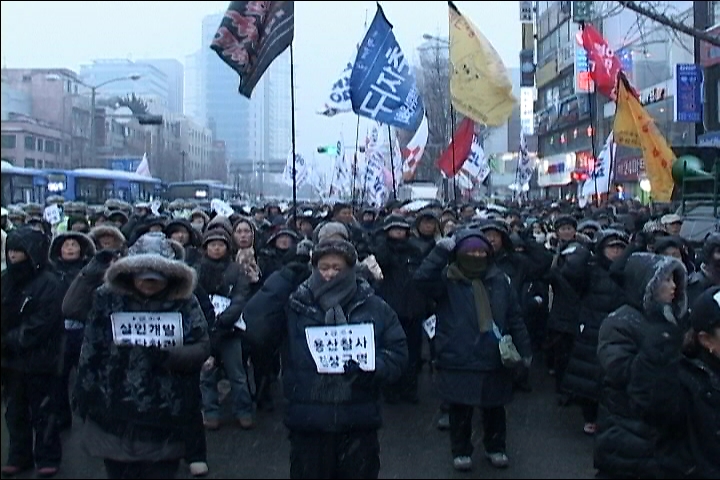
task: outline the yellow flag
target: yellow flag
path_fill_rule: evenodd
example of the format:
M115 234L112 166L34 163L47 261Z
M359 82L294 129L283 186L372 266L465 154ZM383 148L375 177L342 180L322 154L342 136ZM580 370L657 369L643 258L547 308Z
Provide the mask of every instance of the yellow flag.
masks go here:
M450 75L450 89L452 104L457 111L478 123L490 126L499 126L505 124L511 115L516 102L512 92L512 84L507 71L495 49L476 27L459 12L453 3L449 1L450 47L451 70Z
M621 81L619 86L614 128L617 143L625 146L642 149L646 173L651 184L653 198L660 202L667 202L671 201L674 184L672 176L672 166L676 157L666 140L659 131L653 119L647 112L636 97L626 88L625 84Z

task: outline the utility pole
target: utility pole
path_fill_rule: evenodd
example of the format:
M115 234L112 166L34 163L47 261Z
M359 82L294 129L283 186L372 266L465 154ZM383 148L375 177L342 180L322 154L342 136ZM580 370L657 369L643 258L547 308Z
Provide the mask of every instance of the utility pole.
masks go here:
M181 181L184 182L186 181L186 166L185 161L186 157L186 153L183 149L183 151L181 151L182 164L181 162Z
M90 120L90 143L89 148L90 166L94 166L96 154L96 103L97 87L93 86L90 87L91 93ZM80 167L84 167L82 160L81 161Z
M696 30L706 31L710 26L712 16L710 11L713 7L713 2L707 1L693 1L693 25ZM696 65L700 65L702 60L701 49L701 40L695 36L694 41L694 62ZM705 127L702 121L695 124L695 144L697 144L699 137L705 133ZM706 82L704 86L705 89L714 88Z

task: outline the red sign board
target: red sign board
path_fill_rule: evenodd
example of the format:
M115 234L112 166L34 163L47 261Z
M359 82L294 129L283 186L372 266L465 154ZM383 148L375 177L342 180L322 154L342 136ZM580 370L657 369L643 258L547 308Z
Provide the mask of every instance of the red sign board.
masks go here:
M640 177L645 171L644 161L642 157L628 157L616 159L615 172L615 181L620 183L625 182L633 182L638 181Z
M714 46L706 42L700 41L700 63L703 67L708 68L718 64L720 64L720 47ZM707 31L707 33L720 39L720 25Z

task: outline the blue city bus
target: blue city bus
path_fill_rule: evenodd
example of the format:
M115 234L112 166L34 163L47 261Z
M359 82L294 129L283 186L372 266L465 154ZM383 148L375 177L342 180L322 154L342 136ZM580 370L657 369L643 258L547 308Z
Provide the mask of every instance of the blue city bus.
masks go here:
M43 204L45 203L46 193L48 180L45 171L32 168L26 168L14 166L8 162L2 161L1 167L2 189L2 205L6 206L19 203L29 203L33 202Z
M235 187L223 184L219 181L205 180L196 180L198 181L178 182L169 183L165 191L165 198L170 201L179 199L199 202L210 201L214 199L226 201L231 201L236 194Z
M159 179L145 176L130 172L101 169L90 168L86 169L66 170L47 170L47 190L49 195L60 195L67 201L83 201L90 205L99 205L110 199L118 199L133 203L144 201L150 201L162 196L162 183Z

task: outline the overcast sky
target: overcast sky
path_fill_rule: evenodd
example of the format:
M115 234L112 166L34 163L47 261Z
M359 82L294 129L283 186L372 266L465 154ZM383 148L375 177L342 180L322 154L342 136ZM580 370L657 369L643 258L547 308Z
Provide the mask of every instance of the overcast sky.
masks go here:
M224 11L229 1L162 2L158 1L3 1L0 5L2 66L10 68L39 68L62 67L78 70L79 66L94 59L123 58L175 58L183 62L185 56L200 48L202 18L206 15ZM365 20L371 21L376 9L373 1L347 1L336 2L296 1L295 54L297 81L303 92L298 104L298 121L303 122L302 133L311 138L298 139L303 143L311 144L326 141L327 128L314 112L321 104L355 46L363 37ZM474 22L495 47L508 67L517 66L521 38L518 1L479 2L458 0L456 7ZM385 1L380 2L406 55L412 59L424 33L446 36L448 29L447 1L406 2ZM354 125L354 117L346 115L336 118L338 129L349 130L345 123Z

